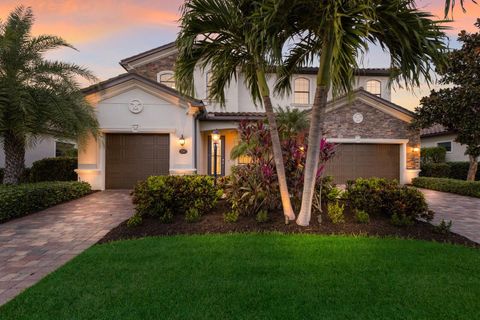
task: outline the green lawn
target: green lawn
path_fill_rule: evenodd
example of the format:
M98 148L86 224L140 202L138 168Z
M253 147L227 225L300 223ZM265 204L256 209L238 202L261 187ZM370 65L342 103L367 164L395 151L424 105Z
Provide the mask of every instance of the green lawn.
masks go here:
M480 249L409 240L302 235L258 234L236 235L179 236L125 241L93 247L0 309L0 319L250 319L480 319Z

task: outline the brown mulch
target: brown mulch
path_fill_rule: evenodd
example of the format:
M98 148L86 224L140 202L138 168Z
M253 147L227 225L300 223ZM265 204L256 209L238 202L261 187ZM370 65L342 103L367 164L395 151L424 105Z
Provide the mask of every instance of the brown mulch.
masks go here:
M319 223L316 214L312 219L309 227L300 227L293 220L286 226L281 212L270 214L269 222L259 223L252 217L240 216L236 223L225 223L222 214L230 209L222 200L214 211L202 217L200 221L192 223L187 223L182 215L176 216L174 222L166 224L155 218L145 218L140 226L128 227L125 221L105 235L98 243L104 243L117 240L132 239L150 236L159 236L185 234L211 234L234 233L265 232L298 233L332 235L363 235L385 237L396 237L450 243L480 248L480 245L462 236L451 232L446 234L436 232L434 226L425 222L418 221L412 226L398 227L391 224L388 218L384 217L371 216L369 224L360 224L355 221L353 215L347 207L345 211L345 223L333 224L326 214L322 214L322 224Z

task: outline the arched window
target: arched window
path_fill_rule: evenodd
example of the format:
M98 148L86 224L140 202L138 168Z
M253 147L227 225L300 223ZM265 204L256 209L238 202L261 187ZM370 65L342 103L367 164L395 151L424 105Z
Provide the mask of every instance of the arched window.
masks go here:
M164 72L158 74L158 82L171 88L175 89L175 82L174 73L172 72Z
M305 78L296 78L294 82L294 92L293 103L296 104L301 104L305 105L309 104L310 92L310 83L309 79Z
M381 95L381 82L377 80L370 80L366 82L366 91L370 93L380 97Z

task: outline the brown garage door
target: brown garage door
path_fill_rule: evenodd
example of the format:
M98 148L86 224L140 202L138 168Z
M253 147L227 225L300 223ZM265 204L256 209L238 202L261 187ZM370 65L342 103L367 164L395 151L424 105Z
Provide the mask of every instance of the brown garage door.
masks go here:
M329 162L326 168L326 174L334 177L335 184L345 184L347 180L352 180L358 178L380 177L392 179L399 179L399 173L400 169L399 165L399 145L389 144L339 144L337 148L336 156Z
M165 175L169 174L169 136L165 134L107 134L106 139L106 176L105 181L107 189L132 189L138 180L143 180L152 175Z

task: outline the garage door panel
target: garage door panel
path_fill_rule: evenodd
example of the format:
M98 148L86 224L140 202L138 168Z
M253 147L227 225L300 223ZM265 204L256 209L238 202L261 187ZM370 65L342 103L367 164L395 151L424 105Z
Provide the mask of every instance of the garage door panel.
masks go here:
M326 165L326 174L334 177L335 183L342 184L349 180L353 180L359 178L382 177L392 179L399 179L399 160L400 152L399 145L387 144L341 144L337 146L337 152L334 158Z
M132 188L138 181L143 180L152 175L164 175L169 173L169 136L165 134L108 134L106 141L106 188L115 189L121 188L126 189Z

